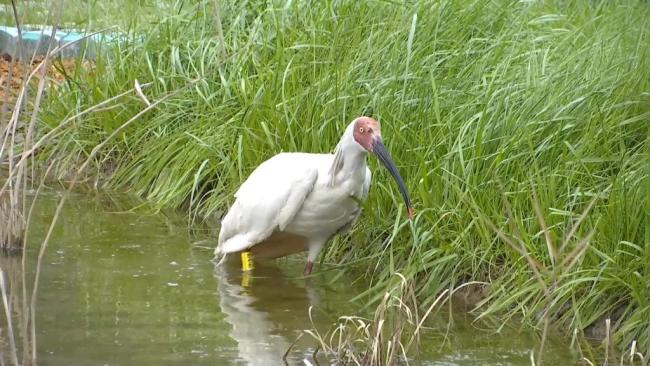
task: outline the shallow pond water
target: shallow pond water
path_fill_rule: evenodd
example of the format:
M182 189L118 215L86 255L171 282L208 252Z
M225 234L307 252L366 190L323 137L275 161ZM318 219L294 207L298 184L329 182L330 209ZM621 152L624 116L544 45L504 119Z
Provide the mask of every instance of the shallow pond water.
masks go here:
M307 309L314 306L314 325L324 332L342 315L359 314L364 304L349 301L368 286L363 281L343 272L316 267L316 276L307 279L299 277L304 263L301 257L258 264L252 276L246 276L237 268L215 266L211 261L214 238L189 233L183 216L175 214L146 215L127 211L138 202L105 195L74 195L69 198L62 212L42 264L37 302L35 327L38 363L44 365L149 365L172 364L195 365L283 365L282 357L302 330L312 328ZM479 329L462 314L455 314L451 323L449 314L444 311L429 321L430 328L424 334L420 359L422 365L530 365L530 351L536 347L537 339L529 333L507 330L496 334L488 329ZM59 197L52 194L39 199L29 234L28 287L31 288L37 245L45 235ZM0 259L10 291L9 298L13 305L14 331L20 360L23 335L20 328L21 277L19 257ZM576 362L565 342L556 340L546 345L545 359L548 364L571 364ZM305 335L291 350L288 358L289 364L304 364L303 359L310 358L318 342ZM2 315L0 339L3 364L12 364L5 320Z

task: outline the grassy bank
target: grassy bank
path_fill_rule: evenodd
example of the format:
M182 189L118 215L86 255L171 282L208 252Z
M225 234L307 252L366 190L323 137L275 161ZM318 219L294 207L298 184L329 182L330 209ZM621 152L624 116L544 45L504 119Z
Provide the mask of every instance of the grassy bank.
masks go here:
M259 1L228 2L215 10L213 2L179 3L155 20L132 27L130 41L120 45L109 58L99 59L92 69L82 69L55 93L41 113L41 134L57 127L68 117L134 87L134 80L152 84L141 93L131 93L65 124L36 157L46 164L54 163L53 174L63 181L107 136L112 138L97 151L92 167L100 185L136 192L162 207L188 207L192 221L219 217L240 182L263 160L281 151L331 152L348 121L364 113L381 119L383 135L411 190L419 215L413 223L405 221L398 193L385 171L375 168L375 180L362 220L350 237L339 238L327 251L327 256L366 271L378 289L386 285L397 270L416 283L416 292L425 307L443 290L470 280L491 282L489 293L476 312L523 317L527 323L540 328L550 319L572 335L612 317L613 340L623 349L636 340L639 351L650 355L650 235L648 182L650 118L650 8L647 3L632 0L612 2L428 1L397 3L385 1L343 2L292 1L288 5ZM116 129L143 110L147 103L160 103L117 133Z

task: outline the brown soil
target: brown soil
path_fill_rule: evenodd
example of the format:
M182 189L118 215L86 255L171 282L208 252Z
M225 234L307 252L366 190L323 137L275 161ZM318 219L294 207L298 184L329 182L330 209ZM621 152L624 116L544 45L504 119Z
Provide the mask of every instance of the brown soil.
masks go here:
M33 62L29 63L19 60L13 60L7 55L0 56L0 104L7 93L10 101L15 100L19 92L23 86L28 75L43 61L42 57L36 58ZM50 62L47 72L47 76L54 85L59 85L65 81L67 75L72 75L77 67L77 60L73 59L55 59ZM85 68L91 68L92 64L88 61L84 61L81 65ZM40 77L40 72L30 81L37 84Z

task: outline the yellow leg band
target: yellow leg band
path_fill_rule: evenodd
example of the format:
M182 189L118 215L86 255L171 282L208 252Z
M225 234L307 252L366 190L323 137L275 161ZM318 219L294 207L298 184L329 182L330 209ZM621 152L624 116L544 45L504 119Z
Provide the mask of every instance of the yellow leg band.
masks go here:
M245 251L241 253L242 270L245 271L249 271L253 270L254 266L252 258L252 255L250 251Z
M241 284L241 286L245 289L251 286L252 280L252 275L250 271L246 271L242 273ZM243 294L247 294L248 293L244 291Z

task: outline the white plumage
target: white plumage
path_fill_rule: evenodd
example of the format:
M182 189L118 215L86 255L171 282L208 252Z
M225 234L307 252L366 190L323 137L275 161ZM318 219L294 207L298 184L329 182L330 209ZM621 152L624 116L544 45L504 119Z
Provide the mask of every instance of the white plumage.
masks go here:
M275 258L306 250L308 254L306 274L311 272L311 267L325 243L334 235L351 227L361 212L360 202L367 198L371 180L371 173L366 164L367 149L360 142L364 137L370 139L366 146L376 139L382 144L378 122L366 117L359 117L348 126L339 143L334 154L281 153L270 158L255 169L235 194L236 200L223 219L215 255L223 255L251 250L254 257ZM355 134L355 128L359 128L361 132L371 132L368 136Z

